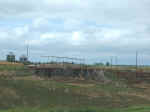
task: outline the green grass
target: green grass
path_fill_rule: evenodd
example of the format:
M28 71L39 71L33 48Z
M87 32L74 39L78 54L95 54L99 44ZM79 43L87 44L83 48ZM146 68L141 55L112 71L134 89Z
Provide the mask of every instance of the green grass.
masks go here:
M0 66L0 71L6 70L9 72L13 70L16 70L16 77L22 79L9 79L1 78L0 76L0 112L150 112L150 108L148 105L150 104L150 100L148 99L136 96L129 96L125 94L124 95L118 94L121 93L135 93L140 88L134 88L123 81L117 79L117 77L110 73L106 74L107 77L113 81L109 84L104 84L97 82L84 81L76 82L77 81L69 82L71 81L66 82L50 80L32 80L30 76L30 72L25 71L24 67L17 68L8 66L7 68ZM138 92L140 92L143 94L148 94L149 96L149 93L144 93L144 90ZM71 83L77 83L82 85L74 85ZM89 84L93 84L93 86L86 86ZM29 74L27 75L22 75L24 74ZM66 88L67 90L69 92L66 92ZM19 76L24 76L22 77ZM115 84L118 83L117 85Z
M14 75L17 76L29 76L33 75L33 71L29 70L28 69L26 66L20 65L22 66L16 65L0 65L0 75L2 75L3 77L3 75L7 76L8 74L8 76L13 74L14 77Z
M66 105L70 107L75 106L75 107L84 106L88 106L92 105L94 106L100 104L98 103L102 103L100 99L99 101L95 99L94 99L91 101L89 100L87 96L81 95L74 93L72 89L71 88L69 93L64 93L65 87L59 87L58 85L58 88L52 87L55 88L55 91L51 91L51 93L48 89L48 87L39 86L37 82L20 80L18 81L13 81L7 80L9 81L4 80L6 81L0 81L1 90L7 91L1 94L2 95L4 96L0 97L0 104L2 108L9 108L21 106L29 107L33 107L36 106L44 108L50 106L66 106ZM108 101L105 101L105 103L108 103ZM51 86L50 84L49 88Z
M0 71L13 71L24 70L25 68L25 66L13 65L0 65Z
M0 110L0 112L148 112L150 111L150 107L146 107L142 106L144 107L134 107L126 108L118 109L102 108L88 108L90 107L84 108L73 109L69 108L71 109L65 108L59 108L61 107L57 108L48 108L44 109L36 108L29 108L31 109L27 108L20 108L5 110Z
M150 104L150 101L146 99L141 98L134 96L130 97L125 95L121 96L117 94L120 92L132 91L127 88L123 88L119 89L112 85L107 85L107 86L99 84L95 84L95 86L91 87L80 87L71 85L67 85L69 84L65 82L47 81L49 80L42 81L38 81L38 80L34 81L30 80L8 80L0 79L0 109L8 110L14 108L22 107L25 108L25 111L24 109L21 111L26 112L26 107L27 108L32 109L37 108L41 110L52 107L53 108L58 108L60 107L70 109L70 108L85 109L89 107L95 107L96 109L105 108L106 108L106 112L108 111L109 112L109 108L111 108L115 110L117 108L122 108L130 107L138 105L144 105ZM95 96L95 92L96 93L100 95L97 97L91 97L87 95L93 95ZM66 88L70 90L66 94L65 90ZM108 92L110 96L107 96ZM130 112L131 109L129 108L129 112ZM137 108L140 109L142 108Z

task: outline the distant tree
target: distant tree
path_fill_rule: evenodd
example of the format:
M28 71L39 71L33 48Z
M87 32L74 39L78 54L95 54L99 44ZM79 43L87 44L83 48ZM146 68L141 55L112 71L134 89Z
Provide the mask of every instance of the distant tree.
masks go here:
M98 66L104 66L104 64L102 63L96 63L93 65Z
M14 56L13 52L11 52L7 55L6 60L9 62L15 62L16 61L15 58L15 54Z
M110 66L110 63L108 62L106 62L106 66Z

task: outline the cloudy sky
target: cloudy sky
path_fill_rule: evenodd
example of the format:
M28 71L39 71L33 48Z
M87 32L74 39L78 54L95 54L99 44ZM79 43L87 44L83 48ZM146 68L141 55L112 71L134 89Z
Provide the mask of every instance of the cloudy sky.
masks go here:
M110 60L110 57L115 57L117 56L119 64L135 64L135 53L138 49L139 55L139 64L150 64L150 0L0 0L0 59L5 59L5 55L11 51L17 55L17 59L21 55L26 53L26 44L28 43L30 47L30 60L35 61L45 60L39 56L47 55L75 57L82 58L86 59L87 63L96 62L105 62Z

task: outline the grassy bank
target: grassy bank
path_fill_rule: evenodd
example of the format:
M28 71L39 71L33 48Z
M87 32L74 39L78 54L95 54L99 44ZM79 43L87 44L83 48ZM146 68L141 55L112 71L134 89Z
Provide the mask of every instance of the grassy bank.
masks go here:
M73 79L65 80L61 79L57 80L50 79L46 79L39 77L34 76L31 72L26 70L24 66L8 66L0 66L0 72L6 75L0 75L0 112L150 112L150 88L149 83L129 84L124 81L118 79L114 74L106 73L106 77L112 81L108 83L104 83L96 81L88 80L78 80ZM13 71L15 71L13 77L6 77Z
M122 83L118 84L116 83L106 84L102 84L97 82L87 81L71 81L65 82L60 80L60 81L47 80L41 79L36 79L37 77L30 76L26 77L20 77L14 79L16 80L0 79L0 112L67 112L103 112L148 112L150 111L149 104L150 104L149 93L148 89L142 89L138 87L131 87Z
M53 108L42 109L36 108L29 108L31 109L27 108L20 108L16 109L4 110L0 110L0 112L148 112L150 111L150 107L129 107L131 108L126 108L122 109L124 108L120 109L122 108L118 109L106 109L106 108L104 109L100 108L102 109L98 108L97 109L95 108L85 108L71 109Z
M11 71L24 70L25 66L23 65L6 65L8 64L4 65L0 64L0 71Z

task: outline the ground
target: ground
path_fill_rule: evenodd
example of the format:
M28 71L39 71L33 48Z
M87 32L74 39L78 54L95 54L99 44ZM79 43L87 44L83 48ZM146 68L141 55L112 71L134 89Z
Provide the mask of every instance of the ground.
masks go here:
M113 74L106 74L108 78L112 80L112 81L108 83L104 83L96 81L91 80L69 79L70 80L64 79L59 79L57 80L38 77L33 75L29 72L24 71L22 68L14 71L10 69L7 74L12 73L16 73L18 74L12 77L8 76L0 76L0 112L150 112L150 83L146 82L138 83L129 83L125 81L119 80L114 77Z

